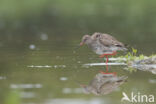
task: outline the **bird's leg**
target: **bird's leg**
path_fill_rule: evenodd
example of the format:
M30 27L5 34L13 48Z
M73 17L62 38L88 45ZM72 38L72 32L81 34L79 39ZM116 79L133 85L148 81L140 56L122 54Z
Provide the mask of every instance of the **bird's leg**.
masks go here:
M102 58L105 56L106 56L106 72L108 72L108 60L109 62L108 55L106 54L104 54L99 57Z
M116 72L108 73L108 63L109 59L107 55L106 56L106 72L100 71L100 73L105 74L114 74L112 75L116 76Z
M116 76L116 72L110 73L108 73L108 62L109 60L108 55L112 55L112 56L117 54L117 52L115 50L114 52L110 54L110 53L108 54L104 54L99 57L102 58L105 56L106 56L106 73L102 71L100 71L100 73L105 74L112 74Z
M106 56L106 72L108 72L108 62L109 60L107 54Z
M106 56L106 55L107 54L103 54L98 57L102 58Z

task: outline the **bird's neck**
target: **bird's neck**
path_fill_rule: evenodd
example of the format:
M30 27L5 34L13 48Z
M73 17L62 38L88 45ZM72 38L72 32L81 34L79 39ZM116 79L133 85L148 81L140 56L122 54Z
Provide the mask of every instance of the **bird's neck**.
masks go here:
M94 43L94 41L90 38L87 43L87 45L90 45Z

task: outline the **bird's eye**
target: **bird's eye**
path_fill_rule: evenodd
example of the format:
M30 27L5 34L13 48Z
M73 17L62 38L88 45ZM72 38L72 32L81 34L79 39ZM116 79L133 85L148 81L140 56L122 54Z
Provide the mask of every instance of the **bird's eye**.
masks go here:
M99 34L95 36L97 37L96 38L100 37L100 34Z

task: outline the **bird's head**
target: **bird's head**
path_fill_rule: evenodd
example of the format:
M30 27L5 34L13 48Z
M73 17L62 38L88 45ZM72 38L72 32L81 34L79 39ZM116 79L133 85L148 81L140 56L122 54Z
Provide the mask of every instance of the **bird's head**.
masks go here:
M82 38L82 40L80 44L80 46L84 45L85 44L89 44L91 41L91 36L89 35L84 35Z

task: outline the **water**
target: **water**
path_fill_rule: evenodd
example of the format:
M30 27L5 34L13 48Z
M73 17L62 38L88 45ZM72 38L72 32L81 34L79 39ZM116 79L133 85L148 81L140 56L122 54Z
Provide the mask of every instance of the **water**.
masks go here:
M122 76L128 76L127 82L120 86L118 89L107 95L99 96L92 94L85 94L79 84L88 84L95 76L101 70L105 71L105 66L96 64L104 63L104 59L101 59L86 46L75 49L81 40L81 37L85 34L91 34L98 31L109 33L116 37L117 39L138 49L139 54L150 55L156 52L155 43L156 45L155 14L151 16L148 11L154 12L156 9L151 9L155 3L151 2L152 6L143 2L144 3L136 2L131 2L130 4L127 2L103 2L91 3L87 2L83 4L83 8L80 8L80 4L74 3L72 4L78 6L72 6L72 10L68 7L69 2L63 5L62 3L56 1L51 6L50 4L43 8L44 11L40 14L34 14L34 11L29 11L28 13L22 12L21 16L19 10L15 16L16 17L6 16L9 18L0 18L1 23L0 28L1 31L0 38L0 104L74 104L121 104L122 92L124 92L130 96L131 92L149 95L153 94L156 98L156 75L149 72L139 71L131 73L125 69L126 65L119 65L119 63L113 63L116 65L109 65L110 72L117 72L117 75ZM84 67L84 65L93 63L94 65ZM120 52L115 58L123 54ZM134 6L136 11L134 13ZM35 13L39 10L37 8ZM126 104L132 104L127 102L126 102ZM7 8L5 12L7 13ZM105 10L103 7L104 4Z
M69 42L68 44L62 44L59 40L53 41L51 37L46 41L39 40L38 42L26 43L19 48L16 48L16 45L8 46L10 45L4 45L1 50L1 71L0 78L1 88L0 86L1 92L1 99L6 99L11 100L10 96L13 92L11 91L17 91L21 100L22 104L34 104L38 103L47 104L54 104L56 101L60 104L76 102L79 104L92 103L99 104L107 102L107 104L120 103L120 99L122 98L122 93L123 91L129 94L133 91L134 92L139 92L143 94L155 94L156 91L155 86L155 75L148 72L139 71L132 73L124 69L125 65L109 66L112 72L114 71L118 73L119 76L128 76L128 82L127 82L120 86L118 90L111 93L107 95L102 96L98 96L91 94L85 94L82 88L76 83L78 82L82 84L88 84L100 70L105 70L105 66L94 66L84 67L84 64L91 63L100 63L105 60L98 58L98 56L88 49L86 46L82 47L74 52L75 47L78 43L80 38L73 38L70 40L78 40L74 44ZM34 44L35 48L31 49L30 45ZM64 37L60 37L60 41ZM31 36L28 37L31 39Z

